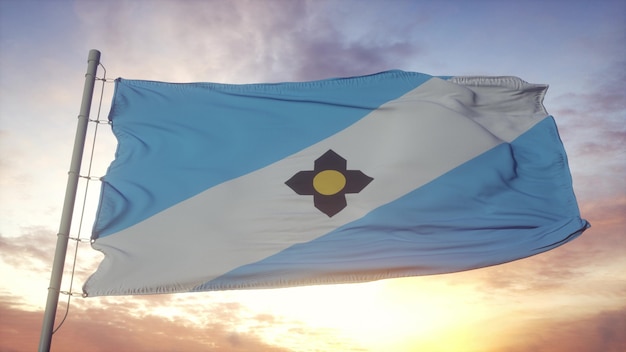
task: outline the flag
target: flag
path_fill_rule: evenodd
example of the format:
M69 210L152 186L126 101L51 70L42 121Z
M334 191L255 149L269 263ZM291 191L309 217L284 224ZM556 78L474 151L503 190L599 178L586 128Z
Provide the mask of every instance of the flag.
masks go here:
M264 84L171 83L117 79L109 118L118 143L115 158L102 180L101 197L92 237L93 248L104 253L104 260L82 288L88 296L267 288L371 281L388 278L456 272L504 263L544 252L574 239L590 225L580 217L573 189L566 155L554 121L542 105L547 86L528 83L516 77L440 77L394 70L372 75L307 82Z

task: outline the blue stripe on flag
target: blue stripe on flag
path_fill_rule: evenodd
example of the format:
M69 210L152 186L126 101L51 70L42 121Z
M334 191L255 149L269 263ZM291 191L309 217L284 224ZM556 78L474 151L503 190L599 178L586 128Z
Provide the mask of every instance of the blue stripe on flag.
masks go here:
M234 85L209 83L181 84L117 79L112 111L109 116L118 142L116 157L103 180L100 203L92 237L94 239L112 234L137 223L177 203L216 185L259 169L307 147L349 126L386 102L402 95L429 80L432 75L394 70L368 76L295 83ZM140 136L134 131L143 131Z
M565 153L552 117L548 117L512 142L501 144L397 200L375 209L365 216L312 241L295 245L277 254L255 263L240 267L218 278L196 287L194 291L243 288L253 288L365 281L383 278L444 273L465 270L502 263L544 252L575 238L590 225L580 218Z

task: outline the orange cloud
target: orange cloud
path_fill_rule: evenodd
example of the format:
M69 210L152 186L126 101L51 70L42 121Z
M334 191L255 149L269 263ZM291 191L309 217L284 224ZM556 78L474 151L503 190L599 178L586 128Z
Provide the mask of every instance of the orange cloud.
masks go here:
M531 351L536 352L595 352L599 351L608 352L619 352L626 351L626 306L620 309L603 311L580 318L574 317L568 320L561 320L546 318L539 318L525 329L507 337L508 342L490 352L498 352L502 351L513 352Z
M103 308L80 308L73 306L69 318L53 338L51 351L205 351L209 350L222 351L286 351L285 349L264 343L255 335L236 331L224 323L234 318L217 314L212 317L214 322L203 326L199 326L175 319L169 319L148 313L138 316L130 313L128 306L110 304ZM39 311L26 311L7 302L7 297L1 297L0 302L0 351L32 351L37 349L43 313Z

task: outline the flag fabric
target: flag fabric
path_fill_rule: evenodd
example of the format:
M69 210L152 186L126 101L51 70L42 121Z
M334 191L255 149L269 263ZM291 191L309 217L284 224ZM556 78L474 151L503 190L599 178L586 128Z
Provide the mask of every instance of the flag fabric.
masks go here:
M109 116L118 144L115 158L102 180L101 198L92 237L92 247L106 255L97 270L82 288L90 296L265 288L372 281L377 279L456 272L504 263L547 251L574 239L590 225L580 217L566 155L554 121L542 105L547 85L530 84L516 77L437 77L414 72L388 71L372 75L307 82L266 84L171 83L118 79Z

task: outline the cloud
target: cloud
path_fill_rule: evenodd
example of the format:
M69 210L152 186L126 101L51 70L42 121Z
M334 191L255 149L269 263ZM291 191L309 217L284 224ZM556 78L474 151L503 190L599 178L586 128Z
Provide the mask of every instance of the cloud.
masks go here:
M467 284L481 288L486 300L501 295L518 301L575 297L575 304L594 312L582 317L549 319L545 316L561 313L553 307L518 334L515 346L519 350L581 350L623 348L624 311L588 306L603 300L618 301L626 294L623 282L624 226L626 175L624 115L626 81L621 40L600 42L586 29L584 35L593 40L581 44L579 59L563 60L563 38L583 36L567 26L552 26L539 40L553 40L549 49L535 46L536 36L528 34L530 27L517 26L511 40L510 31L492 32L512 18L509 6L483 32L475 21L461 21L463 10L472 10L493 21L493 11L477 11L473 5L456 13L459 20L448 21L451 3L433 12L408 1L371 3L340 1L129 1L75 1L73 8L79 21L65 20L67 7L55 4L40 12L42 4L32 5L37 25L14 33L25 36L26 40L11 39L16 46L4 47L0 107L4 132L0 158L5 222L11 221L19 232L3 232L0 238L0 253L5 264L20 275L36 272L45 291L56 237L54 229L39 227L20 228L24 224L57 224L73 134L88 49L101 49L110 76L177 81L197 80L247 83L257 81L304 80L363 74L405 66L410 60L415 66L438 46L426 47L423 43L443 41L450 52L439 49L437 63L456 72L525 72L531 75L544 75L548 69L562 72L552 64L545 71L527 63L536 52L537 62L555 60L557 66L568 66L569 61L592 67L604 66L580 58L592 54L614 64L603 72L580 71L563 95L553 100L561 107L554 111L571 158L582 214L594 224L582 237L555 250L528 259L464 274L437 277L432 280L467 280ZM215 302L212 294L73 300L69 320L55 337L54 350L234 350L273 350L257 336L272 336L301 343L312 337L327 349L341 349L343 341L332 340L333 333L267 313L249 312L237 302ZM0 297L0 350L35 350L42 313L27 310L19 299L24 294L13 280L6 280L12 297ZM95 261L89 259L79 268L77 282L92 272ZM429 15L440 25L415 34ZM38 84L11 73L29 71ZM51 31L50 21L66 26L64 31ZM525 51L503 45L512 40ZM31 29L46 40L33 40ZM55 55L34 55L42 49ZM558 52L558 59L549 55L551 50ZM585 73L591 78L583 83Z
M624 21L613 25L614 31L607 31L609 26L592 36L588 33L578 37L572 43L583 59L582 63L586 65L585 69L576 71L575 81L570 81L568 86L564 93L552 98L555 106L555 115L561 116L563 134L572 134L575 140L586 142L590 139L607 146L610 152L616 148L608 144L625 146L624 134L626 131L624 123L624 113L626 113L626 97L623 93L626 89L626 73L623 69L626 65L626 49L621 45L615 44L625 42L626 38ZM613 21L618 17L606 16L605 21L609 22ZM573 78L571 74L563 77L564 80Z
M196 80L200 77L206 77L206 81L220 81L249 83L254 81L309 80L339 76L367 74L399 66L422 51L412 37L415 20L410 21L411 25L365 26L358 20L368 23L375 19L373 12L364 17L353 14L347 17L331 7L334 2L318 1L280 1L216 1L194 2L76 2L75 9L85 28L85 41L102 45L104 63L119 75L136 74L138 78L177 81ZM359 23L347 27L346 22ZM171 62L178 62L173 68Z
M626 89L626 74L623 69L626 59L614 61L610 67L599 74L602 78L587 81L587 90L583 93L569 93L556 98L555 105L560 106L555 112L559 126L560 132L569 156L569 162L578 196L583 202L590 201L596 202L606 197L612 197L616 194L626 195L626 180L623 176L626 172L626 99L623 93Z
M332 329L309 326L302 322L264 312L253 311L239 302L223 300L222 293L208 294L191 294L82 298L73 298L68 318L53 338L52 351L80 350L91 351L261 351L322 350L359 350L353 348L354 342L339 335ZM30 308L13 295L0 296L0 351L30 351L35 349L39 336L43 312ZM57 312L56 327L60 322L67 305L62 301Z
M568 352L572 351L583 352L594 352L598 351L609 352L620 352L626 350L626 306L620 309L603 311L582 317L571 317L566 320L561 320L546 318L534 320L522 333L509 337L510 341L505 347L499 350L513 352L531 351L536 352Z
M223 322L230 320L219 308L207 313L207 322L201 326L188 323L179 317L170 319L147 312L141 315L132 314L133 305L128 303L121 305L107 304L106 307L89 308L74 306L67 321L53 337L52 351L175 351L205 351L209 350L222 351L288 351L285 349L264 343L257 335L239 331ZM14 297L0 297L0 351L30 351L35 350L38 342L43 312L22 310L13 303ZM227 314L237 313L227 308Z
M56 235L50 230L39 227L28 228L21 236L13 237L7 237L0 234L0 253L3 253L2 260L6 263L22 270L48 271L54 254Z

